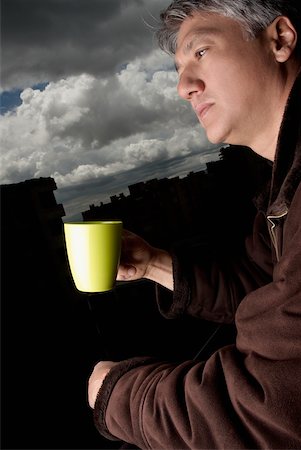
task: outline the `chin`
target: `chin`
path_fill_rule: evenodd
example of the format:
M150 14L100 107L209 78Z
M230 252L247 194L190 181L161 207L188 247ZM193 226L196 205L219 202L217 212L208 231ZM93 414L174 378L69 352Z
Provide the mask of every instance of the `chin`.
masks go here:
M225 130L218 129L213 127L208 127L206 130L207 139L213 144L233 144L232 140L229 135L229 133L226 133Z
M206 135L207 135L207 139L208 139L210 143L215 144L223 144L228 143L225 140L216 135L217 136L213 135L212 135L207 132Z

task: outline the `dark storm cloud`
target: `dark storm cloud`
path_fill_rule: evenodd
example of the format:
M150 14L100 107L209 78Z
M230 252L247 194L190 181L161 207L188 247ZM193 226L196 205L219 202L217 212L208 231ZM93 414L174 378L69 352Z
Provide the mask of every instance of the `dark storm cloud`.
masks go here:
M51 0L2 0L2 39L3 43L2 58L3 64L2 81L4 88L24 86L41 81L52 80L71 75L76 75L84 72L104 76L121 67L134 57L138 57L148 52L155 46L153 36L154 32L145 22L153 26L159 13L169 2L162 0Z

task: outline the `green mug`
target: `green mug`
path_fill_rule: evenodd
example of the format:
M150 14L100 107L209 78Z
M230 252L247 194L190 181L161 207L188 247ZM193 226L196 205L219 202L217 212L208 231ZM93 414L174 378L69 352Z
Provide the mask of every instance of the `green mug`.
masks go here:
M71 273L76 287L79 291L86 292L104 292L114 289L120 258L121 249L122 221L84 221L82 222L64 222L64 229L66 249Z

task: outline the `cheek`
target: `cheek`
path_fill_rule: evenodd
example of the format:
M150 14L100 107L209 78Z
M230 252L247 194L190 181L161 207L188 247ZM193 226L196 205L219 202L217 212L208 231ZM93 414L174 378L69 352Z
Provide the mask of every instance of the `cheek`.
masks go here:
M215 84L219 91L223 91L225 95L234 95L237 91L241 94L248 91L253 91L258 89L258 81L264 71L264 61L252 51L247 56L241 52L248 52L248 49L244 48L243 49L239 48L234 50L231 54L227 53L225 57L219 59L214 67L212 67L208 75L215 74Z
M234 71L232 70L221 71L222 76L220 76L215 87L219 98L220 104L230 111L234 112L236 111L243 115L243 111L251 108L259 102L262 94L261 83L256 74L251 74L242 67L237 66Z

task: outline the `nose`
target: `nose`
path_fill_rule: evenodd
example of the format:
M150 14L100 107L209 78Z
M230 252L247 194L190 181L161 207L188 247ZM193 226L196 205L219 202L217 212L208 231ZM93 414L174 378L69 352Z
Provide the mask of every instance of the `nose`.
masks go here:
M179 96L186 100L190 101L194 93L202 93L204 90L204 84L203 80L202 80L191 71L186 70L181 73L178 83L177 88Z

